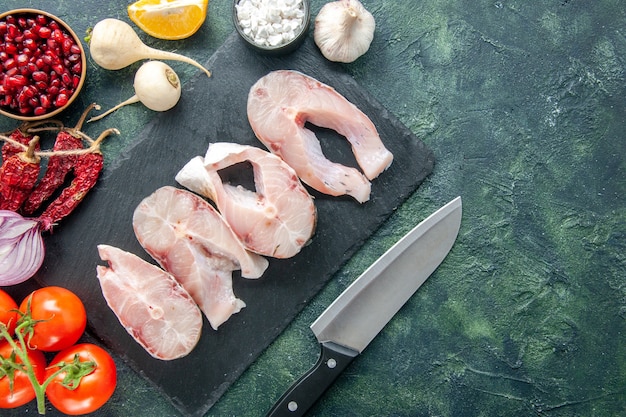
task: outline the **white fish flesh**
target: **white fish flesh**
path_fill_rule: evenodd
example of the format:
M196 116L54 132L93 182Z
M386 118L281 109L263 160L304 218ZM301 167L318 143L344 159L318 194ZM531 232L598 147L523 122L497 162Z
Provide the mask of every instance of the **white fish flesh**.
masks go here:
M214 201L220 212L247 249L259 254L279 258L288 258L297 254L310 239L314 231L316 223L316 209L311 196L301 183L293 169L277 156L257 147L225 142L210 143L204 158L198 156L189 161L176 175L176 179L181 185ZM254 190L249 190L240 184L234 185L223 182L218 171L244 162L251 163L254 176Z
M138 241L146 251L186 289L204 313L212 327L216 329L233 314L239 312L246 304L234 295L232 285L232 272L241 268L242 276L248 278L259 278L268 266L268 260L258 255L247 251L229 226L218 212L204 199L188 191L169 186L165 186L158 189L139 204L135 210L133 217L133 227Z
M334 196L349 195L361 203L369 199L371 188L370 180L374 179L392 164L393 156L385 147L374 124L362 111L331 87L297 71L281 70L271 72L257 81L248 92L247 113L250 124L258 139L272 152L280 156L295 170L302 181L320 192ZM304 126L308 122L319 127L331 129L344 136L350 143L357 162L362 171L330 161L324 156L321 146L314 132Z
M124 328L151 356L163 360L172 360L185 356L194 349L200 338L202 325L202 315L197 305L188 293L169 273L131 253L109 245L98 245L98 251L102 260L108 262L108 267L97 265L97 275L105 300Z

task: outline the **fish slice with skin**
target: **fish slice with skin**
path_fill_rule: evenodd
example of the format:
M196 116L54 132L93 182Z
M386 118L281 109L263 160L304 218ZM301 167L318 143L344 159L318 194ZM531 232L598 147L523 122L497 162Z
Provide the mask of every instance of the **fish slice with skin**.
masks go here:
M299 72L290 70L277 70L269 73L257 81L250 89L247 104L247 113L250 124L258 139L272 152L280 156L295 170L302 181L322 193L335 196L348 195L362 203L369 199L371 188L370 180L374 179L392 164L393 156L385 147L374 124L362 111L331 87L311 77ZM304 126L308 122L320 127L331 129L344 136L350 143L356 160L364 175L359 170L330 161L324 155L315 133Z
M108 267L97 265L97 275L105 300L127 332L153 357L163 360L172 360L185 356L192 351L200 339L202 324L202 315L198 307L187 291L167 272L133 254L112 246L100 244L97 248L101 259L108 262Z
M310 239L315 229L316 221L316 210L312 198L300 181L294 170L277 156L257 147L226 142L210 143L204 158L198 156L189 161L176 175L176 179L181 185L214 201L220 212L248 250L264 255L279 258L288 258L297 254ZM218 171L243 162L249 162L253 169L255 190L250 190L240 185L231 185L222 181Z
M138 241L147 252L186 289L206 316L212 327L216 329L232 315L240 311L246 304L234 295L232 285L232 272L241 268L242 276L248 278L260 278L268 265L267 259L246 250L224 219L207 201L188 191L165 185L140 202L133 215L133 227Z

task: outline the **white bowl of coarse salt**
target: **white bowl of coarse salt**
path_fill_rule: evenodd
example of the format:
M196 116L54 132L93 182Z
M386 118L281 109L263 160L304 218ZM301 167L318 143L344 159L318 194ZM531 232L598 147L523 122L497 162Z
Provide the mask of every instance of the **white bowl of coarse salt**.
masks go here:
M271 54L286 54L298 48L307 36L310 20L310 5L309 0L234 0L233 7L233 21L238 32L247 45L258 51Z

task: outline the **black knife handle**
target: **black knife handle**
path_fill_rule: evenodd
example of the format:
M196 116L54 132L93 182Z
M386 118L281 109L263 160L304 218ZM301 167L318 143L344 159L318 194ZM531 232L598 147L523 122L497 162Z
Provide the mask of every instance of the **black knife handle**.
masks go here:
M316 364L287 390L268 413L266 417L302 417L332 384L340 374L351 362L359 353L352 350L330 342L321 343L321 354Z

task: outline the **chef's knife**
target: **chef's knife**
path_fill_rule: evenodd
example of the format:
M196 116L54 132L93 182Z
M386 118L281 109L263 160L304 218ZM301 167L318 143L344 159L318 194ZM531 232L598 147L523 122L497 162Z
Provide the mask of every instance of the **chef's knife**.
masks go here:
M371 341L440 264L453 246L459 231L462 211L461 197L457 197L424 220L396 243L377 260L342 293L317 319L310 327L321 345L321 354L315 366L291 386L268 413L268 417L303 416L355 357L360 354Z

